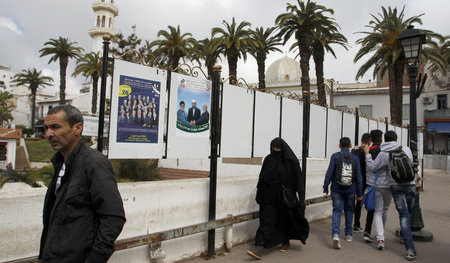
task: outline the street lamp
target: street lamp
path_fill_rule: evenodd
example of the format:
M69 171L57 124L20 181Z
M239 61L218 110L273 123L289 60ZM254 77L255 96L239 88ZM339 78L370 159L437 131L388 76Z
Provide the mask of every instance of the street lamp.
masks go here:
M398 44L402 50L407 63L407 67L410 86L410 127L409 146L413 155L413 163L415 172L419 171L418 170L417 129L417 114L416 101L417 97L416 90L416 81L418 70L418 64L422 47L422 46L426 41L426 35L419 30L410 25L402 33L397 39ZM417 195L412 213L411 214L411 228L414 240L427 241L431 241L434 235L430 232L422 230L424 226L422 215L419 202L419 193L417 190Z

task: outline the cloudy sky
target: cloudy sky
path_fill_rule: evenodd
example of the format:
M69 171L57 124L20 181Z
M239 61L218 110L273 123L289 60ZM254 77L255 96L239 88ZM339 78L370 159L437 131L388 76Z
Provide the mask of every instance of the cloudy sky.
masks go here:
M0 65L9 66L13 72L19 72L23 69L35 67L55 79L55 87L59 82L58 63L47 64L49 57L39 58L39 51L50 38L67 37L76 42L87 51L91 51L91 39L87 32L94 24L94 13L91 7L92 0L66 0L62 1L48 0L0 0ZM131 31L131 26L136 24L138 36L145 40L155 41L157 32L162 29L166 30L168 25L176 26L180 25L182 32L191 32L196 39L209 38L212 27L221 27L223 19L230 22L234 16L238 22L244 20L250 22L253 28L274 26L275 17L286 11L286 2L295 3L295 0L168 0L161 1L148 0L115 0L120 12L115 21L115 30L128 35ZM334 48L337 59L328 54L325 59L325 78L333 78L341 82L354 82L357 70L362 62L357 64L353 63L353 59L359 47L354 42L363 36L354 32L365 31L365 27L371 19L370 14L377 15L381 10L381 6L401 8L405 5L405 15L408 17L424 13L422 19L423 25L415 27L432 30L443 35L450 35L448 13L450 9L450 1L446 0L317 0L316 2L334 10L334 17L348 40L350 46L348 51L338 45ZM238 65L238 75L250 82L257 82L257 67L254 59L250 56L246 63L240 61ZM81 77L75 79L71 77L74 67L74 61L71 61L67 72L68 78L68 91L76 94L85 78ZM286 55L281 53L272 53L267 59L266 68L274 61ZM360 81L372 80L372 72L370 72ZM227 65L225 59L222 63L224 69L222 74L227 74ZM314 65L311 64L310 77L314 78ZM296 54L286 54L293 58Z

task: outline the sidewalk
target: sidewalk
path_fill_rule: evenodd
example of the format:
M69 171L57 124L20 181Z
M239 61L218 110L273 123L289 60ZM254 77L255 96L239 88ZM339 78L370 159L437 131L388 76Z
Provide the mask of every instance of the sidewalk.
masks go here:
M343 262L350 263L354 262L377 263L406 262L404 245L400 243L395 234L395 229L399 227L399 216L392 202L386 226L385 235L386 248L382 251L377 250L374 243L366 243L362 238L362 233L353 233L353 242L347 242L341 237L342 249L338 250L333 249L331 243L331 218L310 224L310 235L305 246L298 241L291 242L291 249L285 253L281 253L275 248L267 250L263 257L262 261L255 260L247 255L246 251L253 248L253 242L247 243L234 247L230 253L222 253L207 262L213 263L246 262L273 262L292 263L305 262L309 263L328 262L336 263ZM418 257L414 262L429 262L438 263L450 262L450 177L445 171L428 169L425 173L424 191L420 193L420 203L425 226L424 230L431 231L434 235L434 240L428 243L422 242L415 242ZM202 263L207 261L201 258L196 258L185 262L196 263ZM361 222L365 222L365 213L363 213ZM372 236L376 231L372 229Z

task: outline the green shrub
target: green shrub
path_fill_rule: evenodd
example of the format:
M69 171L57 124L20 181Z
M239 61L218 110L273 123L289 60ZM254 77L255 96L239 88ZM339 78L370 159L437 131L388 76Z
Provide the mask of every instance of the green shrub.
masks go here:
M157 160L131 159L118 159L116 160L111 160L114 172L118 182L126 182L149 181L162 180L157 167Z

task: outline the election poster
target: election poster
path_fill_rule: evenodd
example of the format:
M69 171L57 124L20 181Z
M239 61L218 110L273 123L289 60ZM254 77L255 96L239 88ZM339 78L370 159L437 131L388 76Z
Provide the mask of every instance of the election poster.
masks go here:
M132 158L162 158L164 150L163 136L164 124L164 109L166 97L166 83L167 75L166 71L150 67L124 61L116 60L114 64L114 68L113 87L111 101L111 117L109 149L109 157L121 159Z
M210 154L210 115L211 81L206 79L189 76L183 74L172 72L171 77L171 92L169 100L169 107L167 151L167 158L207 158Z
M158 122L159 116L160 92L161 82L147 79L137 78L125 75L120 75L119 82L118 104L119 106L118 110L119 114L118 119L116 142L140 143L158 143Z
M209 111L210 107L210 93L211 87L210 82L200 79L180 75L178 79L177 92L177 108L178 106L176 124L177 132L177 136L186 137L209 137L210 115Z

